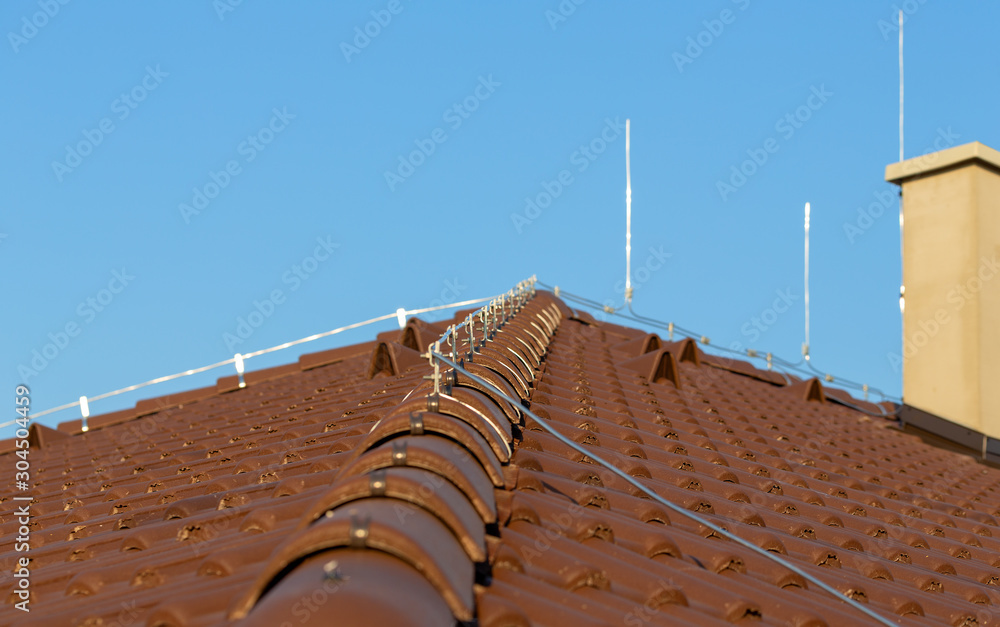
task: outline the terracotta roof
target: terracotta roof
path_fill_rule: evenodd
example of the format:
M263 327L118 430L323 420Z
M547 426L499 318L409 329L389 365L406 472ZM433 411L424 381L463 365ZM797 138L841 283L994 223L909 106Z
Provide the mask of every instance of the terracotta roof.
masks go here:
M624 471L663 498L783 558L881 615L904 624L988 625L1000 618L999 471L906 434L878 408L811 381L794 380L704 353L693 341L671 343L638 330L598 321L539 291L463 367L523 403L512 405L473 377L446 371L440 395L433 395L429 362L419 354L448 327L411 320L402 332L383 333L375 342L304 356L296 364L247 374L243 390L229 376L213 387L141 402L132 410L91 418L86 434L78 421L32 429L31 618L36 625L313 625L340 624L445 625L464 620L485 627L520 625L717 624L754 620L776 625L869 625L872 620L799 575L663 506L588 456L541 429L525 407L561 434ZM0 623L23 622L24 614L13 609L16 553L9 541L1 549ZM8 488L0 517L0 534L11 539L19 530ZM0 465L14 466L9 442Z

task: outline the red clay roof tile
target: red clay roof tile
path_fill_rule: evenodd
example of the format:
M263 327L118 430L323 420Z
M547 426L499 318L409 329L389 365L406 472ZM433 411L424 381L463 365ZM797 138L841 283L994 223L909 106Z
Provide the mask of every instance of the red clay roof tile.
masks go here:
M377 341L303 356L294 364L245 374L246 388L225 376L215 386L141 402L133 409L90 418L87 434L78 420L32 431L31 618L41 625L213 625L244 619L248 624L366 624L437 625L476 619L480 625L720 624L753 620L776 625L869 624L871 619L762 555L651 499L649 495L595 461L605 459L657 494L802 569L894 622L985 626L1000 616L1000 472L953 452L934 448L897 429L882 407L824 386L707 353L691 340L673 342L572 311L552 295L541 291L484 343L482 320L462 330L454 347L463 369L491 385L444 366L440 394L423 377L433 372L423 353L450 325L410 319L402 331L380 334ZM0 623L18 621L12 578L2 578ZM21 525L7 507L0 515L0 532L11 538ZM19 554L7 545L0 554L2 572L11 574ZM549 434L524 406L573 444ZM490 386L522 402L511 404Z

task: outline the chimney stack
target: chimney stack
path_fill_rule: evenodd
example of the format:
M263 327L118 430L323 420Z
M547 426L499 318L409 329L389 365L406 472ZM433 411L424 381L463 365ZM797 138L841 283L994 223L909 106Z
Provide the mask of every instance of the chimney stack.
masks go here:
M904 403L994 438L1000 438L1000 152L978 142L972 142L886 166L885 180L901 186L903 213L902 261L903 271L903 359L889 356L894 366L902 366Z

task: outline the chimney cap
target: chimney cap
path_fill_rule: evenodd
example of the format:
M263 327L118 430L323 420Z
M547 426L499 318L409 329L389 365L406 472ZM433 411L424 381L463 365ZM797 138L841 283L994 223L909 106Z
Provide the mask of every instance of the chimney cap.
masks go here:
M888 165L885 172L885 181L899 185L911 179L925 176L941 170L954 168L967 162L975 162L1000 172L1000 152L979 142L972 142L966 144L923 155Z

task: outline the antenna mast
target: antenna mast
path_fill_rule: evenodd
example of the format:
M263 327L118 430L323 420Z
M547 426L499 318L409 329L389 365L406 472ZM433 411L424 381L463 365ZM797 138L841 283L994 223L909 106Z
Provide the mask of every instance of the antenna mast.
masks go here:
M903 13L900 9L898 18L899 30L899 161L904 161L904 88L903 55Z
M804 296L805 318L805 341L802 348L803 356L807 362L810 358L809 354L810 336L810 315L809 292L809 239L810 217L810 204L808 201L805 205L804 232Z
M626 302L630 303L632 299L632 289L630 277L631 234L631 196L630 173L630 120L626 119L626 137L625 141L626 155L626 267L625 298Z
M899 159L901 163L904 159L904 94L903 51L903 11L900 9L898 18L899 30L899 151ZM899 220L900 238L900 249L901 259L903 254L903 237L904 219L903 210L902 193L900 190ZM903 264L901 260L901 276L899 302L901 318L903 316L905 308L905 282L902 273Z

